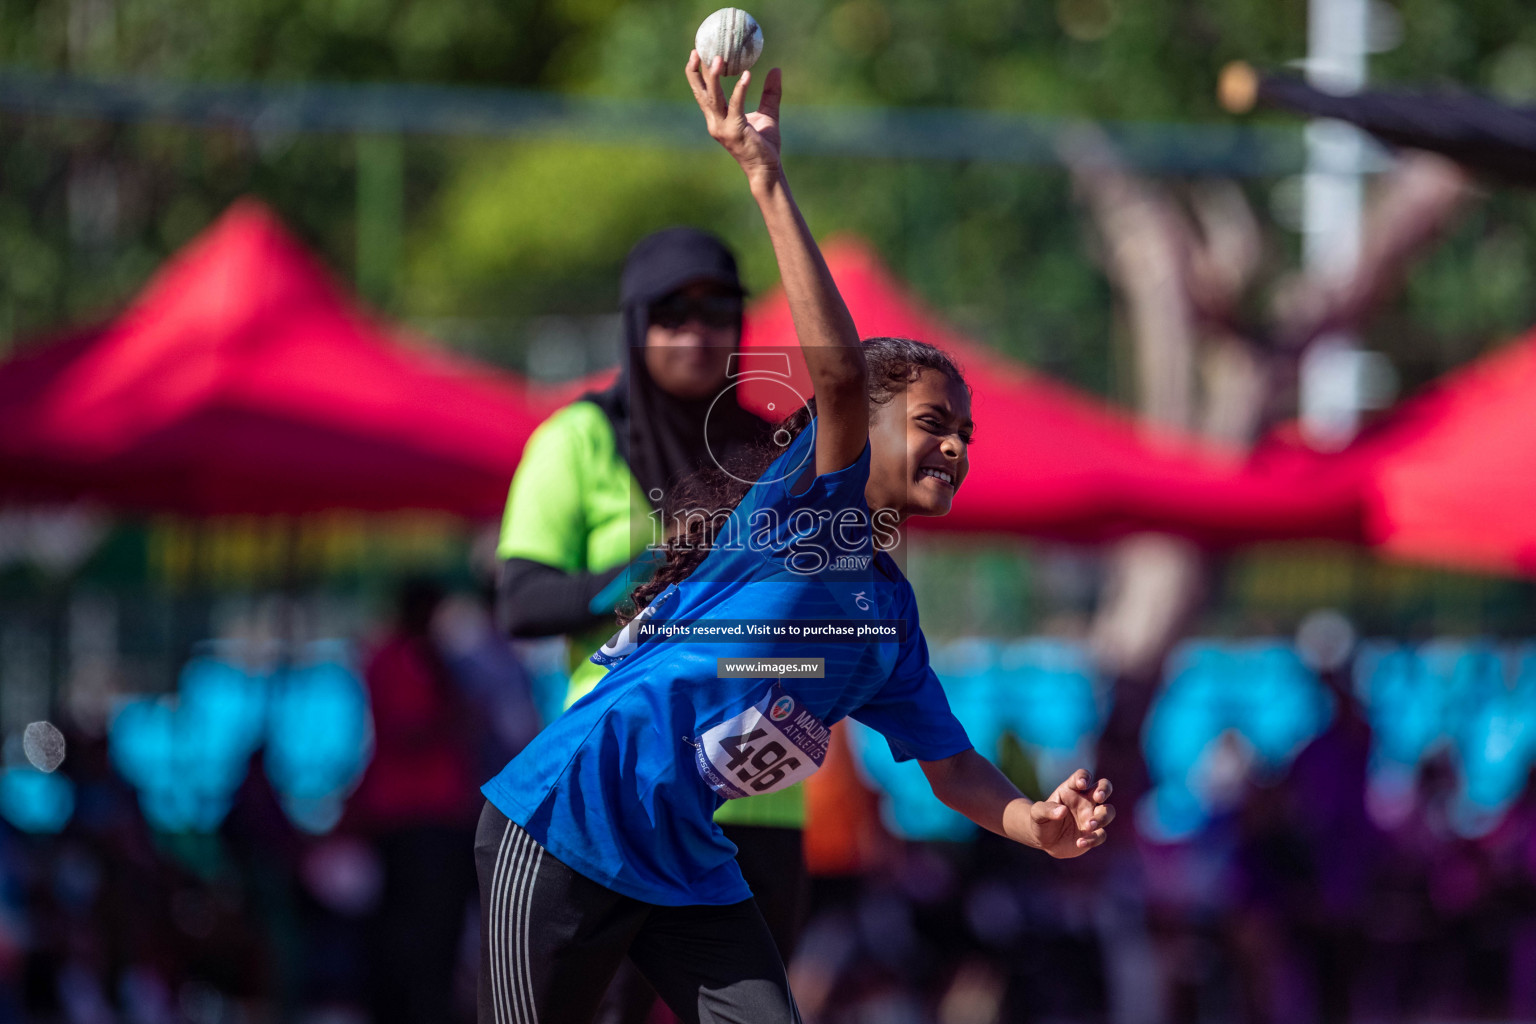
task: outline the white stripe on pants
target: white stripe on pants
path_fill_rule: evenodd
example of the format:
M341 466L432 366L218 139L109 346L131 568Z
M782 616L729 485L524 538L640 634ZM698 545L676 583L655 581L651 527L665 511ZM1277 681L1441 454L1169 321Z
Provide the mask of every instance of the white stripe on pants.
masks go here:
M493 870L489 920L484 923L488 930L491 979L495 1024L539 1024L533 993L529 953L529 905L544 853L544 849L509 821L504 832Z

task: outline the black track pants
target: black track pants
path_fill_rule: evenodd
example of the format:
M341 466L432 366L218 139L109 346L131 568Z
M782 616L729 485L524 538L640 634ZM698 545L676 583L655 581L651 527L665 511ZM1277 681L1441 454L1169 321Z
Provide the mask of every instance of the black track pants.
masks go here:
M626 954L684 1024L799 1024L782 963L766 924L752 899L728 906L657 907L616 893L567 868L488 803L477 830L475 849L482 915L479 1024L588 1024L610 980Z

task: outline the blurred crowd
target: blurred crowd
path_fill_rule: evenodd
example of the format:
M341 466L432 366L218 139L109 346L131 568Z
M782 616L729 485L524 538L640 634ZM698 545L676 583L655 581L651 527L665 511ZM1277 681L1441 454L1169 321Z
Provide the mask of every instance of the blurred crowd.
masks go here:
M1536 1016L1536 778L1489 832L1469 839L1455 826L1459 765L1448 750L1422 761L1401 804L1390 810L1367 807L1373 730L1341 678L1334 677L1340 710L1280 774L1269 779L1242 771L1243 756L1228 750L1228 799L1197 831L1170 843L1149 837L1146 775L1134 743L1119 742L1113 721L1101 748L1101 769L1118 780L1117 805L1137 808L1136 824L1096 858L1054 864L986 834L969 843L892 844L880 869L860 877L820 882L818 913L796 965L808 1016L825 1021L985 1022L1014 1020L1241 1021L1526 1020Z
M540 726L527 674L479 599L447 596L434 582L416 579L401 586L393 620L365 643L345 671L312 644L289 664L252 664L250 645L217 644L188 663L175 697L122 701L108 729L93 730L62 721L67 755L55 774L69 785L61 829L34 811L35 832L0 827L0 1020L65 1022L394 1021L473 1019L472 837L480 782L515 753ZM345 804L327 808L339 785Z
M809 796L808 858L816 878L812 910L790 970L806 1019L824 1024L984 1024L1017 1020L1114 1022L1504 1020L1536 1018L1536 783L1476 829L1466 827L1464 755L1453 744L1429 749L1400 783L1383 782L1378 731L1358 695L1357 664L1342 660L1315 673L1333 709L1270 771L1237 729L1217 733L1197 767L1204 816L1176 832L1157 816L1158 768L1144 752L1150 717L1180 681L1138 691L1122 683L1083 753L1114 782L1127 826L1098 857L1057 863L983 833L958 841L912 840L891 810L892 791L867 772L857 735L840 728L837 751ZM59 831L0 826L0 1020L96 1024L299 1021L311 1024L473 1020L477 933L470 852L479 786L539 728L538 680L498 635L484 604L418 581L402 587L394 616L351 660L366 702L372 756L346 779L347 799L334 818L289 778L298 754L270 741L252 746L232 791L208 827L166 828L168 810L113 747L114 734L62 720L68 752L56 774L71 784L73 807ZM1000 746L1002 766L1028 790L1044 755L1011 733ZM299 714L274 701L263 714ZM1070 678L1053 685L1070 704Z

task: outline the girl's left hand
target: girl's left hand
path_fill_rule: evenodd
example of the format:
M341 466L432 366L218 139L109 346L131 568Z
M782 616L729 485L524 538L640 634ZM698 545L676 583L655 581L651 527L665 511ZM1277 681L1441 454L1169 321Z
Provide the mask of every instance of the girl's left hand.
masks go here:
M1030 818L1036 829L1035 845L1052 856L1061 859L1077 857L1106 841L1107 835L1105 828L1115 817L1114 807L1107 803L1113 788L1108 779L1100 779L1090 788L1090 776L1086 769L1078 769L1046 799L1036 802L1029 808Z
M736 160L754 186L771 182L782 174L780 159L779 111L782 89L780 69L774 68L768 72L757 112L744 112L745 95L751 78L751 71L744 71L727 101L720 81L722 60L718 55L709 66L703 66L699 53L695 49L690 55L685 71L696 100L704 113L709 132Z

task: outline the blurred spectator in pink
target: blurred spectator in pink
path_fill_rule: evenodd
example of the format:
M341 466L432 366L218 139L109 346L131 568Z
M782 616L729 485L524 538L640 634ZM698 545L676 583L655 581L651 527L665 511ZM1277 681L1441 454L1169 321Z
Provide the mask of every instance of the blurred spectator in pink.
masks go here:
M379 1024L414 1024L454 1019L454 974L469 901L476 883L470 851L479 802L467 706L432 636L433 619L446 595L433 581L413 580L402 585L394 624L365 662L364 677L373 710L374 756L348 808L348 826L372 840L383 865L383 895L370 936L368 987L373 1020Z

